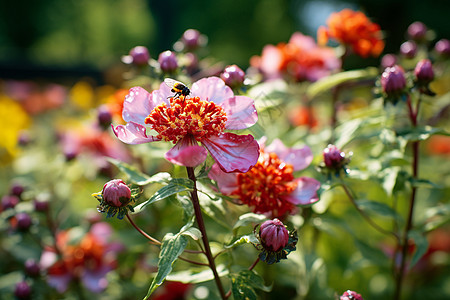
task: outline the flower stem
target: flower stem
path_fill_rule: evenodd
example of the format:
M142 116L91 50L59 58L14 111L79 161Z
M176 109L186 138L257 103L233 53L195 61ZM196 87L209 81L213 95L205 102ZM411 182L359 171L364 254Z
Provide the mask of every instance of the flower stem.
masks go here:
M126 216L132 226L140 233L145 237L150 240L153 244L157 245L161 245L161 242L154 238L149 235L137 226L134 222L129 215L130 214L126 214Z
M226 298L225 292L221 281L216 268L214 259L210 248L205 226L198 197L196 183L196 178L195 173L193 167L186 167L188 176L194 183L193 190L191 193L191 198L193 205L196 219L199 229L202 234L202 239L206 256L208 260L209 265L214 275L215 281L222 299L225 300Z
M409 243L408 242L408 236L409 232L412 228L414 208L417 188L413 184L411 193L408 213L406 225L404 230L402 242L399 246L401 249L401 255L400 268L398 271L396 278L396 287L395 292L394 299L400 299L405 271ZM413 179L418 179L419 152L419 141L412 141L412 153L413 157L412 164L412 175ZM407 100L407 103L409 111L409 116L413 127L417 127L417 118L420 102L420 97L417 104L416 111L414 111L411 101L410 95ZM394 258L395 261L395 255Z

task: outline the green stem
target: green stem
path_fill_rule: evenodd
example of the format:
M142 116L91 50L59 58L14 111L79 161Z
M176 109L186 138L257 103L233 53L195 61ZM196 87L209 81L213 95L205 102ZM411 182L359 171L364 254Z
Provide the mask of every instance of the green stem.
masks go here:
M193 205L197 223L200 230L202 234L202 239L206 256L208 260L209 265L214 275L214 278L220 294L222 299L225 300L226 298L225 292L221 281L217 271L213 255L210 248L205 226L198 197L196 183L196 178L195 173L193 167L186 167L188 176L194 183L193 191L191 193L191 198Z

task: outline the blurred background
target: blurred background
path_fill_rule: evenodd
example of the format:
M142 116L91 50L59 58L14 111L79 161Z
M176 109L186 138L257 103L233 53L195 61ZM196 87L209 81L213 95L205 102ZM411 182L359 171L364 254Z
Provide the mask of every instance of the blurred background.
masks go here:
M186 29L194 28L209 37L209 50L214 58L228 64L237 64L243 69L248 67L250 56L260 54L264 45L286 42L294 31L300 31L315 38L317 27L324 24L330 13L347 7L363 11L385 31L386 41L385 53L396 52L404 40L407 26L415 21L421 21L434 30L439 38L449 38L448 13L450 9L450 1L434 0L352 0L343 1L323 0L262 0L192 1L170 0L161 1L141 0L18 0L14 1L0 0L0 79L46 79L70 82L86 76L91 77L100 84L108 83L117 84L119 79L105 76L105 71L120 67L120 56L126 55L131 48L137 45L147 46L155 59L161 51L169 50ZM375 62L366 59L367 64Z

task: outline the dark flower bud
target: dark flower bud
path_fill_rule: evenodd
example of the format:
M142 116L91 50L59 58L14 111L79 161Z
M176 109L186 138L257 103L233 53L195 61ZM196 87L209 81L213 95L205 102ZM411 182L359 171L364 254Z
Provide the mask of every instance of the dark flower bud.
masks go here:
M40 274L40 267L38 263L33 259L30 259L26 260L24 265L25 267L25 272L28 276L33 277L38 277Z
M340 297L340 300L363 300L362 296L359 294L353 291L349 290L345 291Z
M106 183L103 188L102 193L103 198L106 203L111 206L116 207L121 207L125 206L130 202L131 198L131 191L129 187L122 180L118 179L114 179Z
M387 54L383 56L381 60L381 66L382 66L384 70L385 68L394 66L397 62L397 57L393 54Z
M11 186L10 190L10 194L13 195L14 195L20 198L25 189L22 184L18 183L15 183Z
M450 40L446 39L440 39L435 45L435 50L439 55L444 56L450 56Z
M404 71L399 65L393 65L395 66L386 68L381 77L381 85L384 92L389 96L393 96L400 95L406 86L406 80Z
M427 32L427 28L425 24L421 22L417 21L408 26L408 30L407 28L408 37L414 40L419 41L424 40Z
M14 208L20 201L19 197L18 197L14 195L6 195L2 197L1 204L2 210L11 209L9 208Z
M184 32L182 36L181 41L183 43L185 50L190 51L197 49L198 47L202 45L202 37L199 31L194 29L189 29Z
M276 219L266 221L261 224L259 231L260 239L261 237L262 246L266 249L270 251L277 252L282 249L288 244L289 240L289 233L284 224L280 220Z
M324 162L326 167L333 169L340 169L345 163L346 158L345 157L345 153L340 151L335 145L334 145L329 144L327 148L324 149L323 154Z
M171 73L175 71L178 67L178 63L177 58L174 52L168 50L161 53L160 54L158 58L158 62L162 71L167 73Z
M414 73L418 82L421 83L426 84L430 82L434 79L434 73L431 61L428 59L421 59L417 64L415 68Z
M223 73L220 76L221 78L226 84L227 85L232 88L239 88L243 83L245 78L245 74L243 70L241 69L236 65L232 65L225 68Z
M49 207L49 203L48 201L40 200L36 200L38 199L34 200L34 207L36 211L40 212L44 212L48 211Z
M31 288L28 284L27 282L23 281L16 284L14 292L15 297L19 299L30 299L31 297Z
M22 231L25 231L29 229L32 224L32 220L29 214L27 213L21 212L23 213L19 213L15 216L17 224L17 228Z
M407 41L403 43L402 43L400 47L400 53L406 57L406 58L410 58L410 59L415 57L417 53L417 44L413 41Z
M106 105L101 105L97 110L97 119L99 126L105 129L109 128L112 122L112 115L110 111Z
M130 50L129 55L122 58L122 61L128 64L133 64L139 66L147 65L150 58L150 55L148 50L146 47L142 46L136 46Z

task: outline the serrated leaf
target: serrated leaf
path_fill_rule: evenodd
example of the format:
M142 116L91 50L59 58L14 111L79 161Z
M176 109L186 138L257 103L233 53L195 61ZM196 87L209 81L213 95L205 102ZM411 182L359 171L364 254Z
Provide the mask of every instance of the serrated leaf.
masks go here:
M209 281L214 279L214 275L211 269L206 269L200 272L195 272L192 270L188 270L177 272L172 273L166 277L167 280L174 281L178 281L184 283L192 283L194 284ZM220 277L227 276L229 272L224 265L218 265L216 269Z
M246 226L253 223L261 223L268 219L267 218L266 216L259 214L251 213L248 213L241 215L236 223L233 228L234 233L237 229L241 227Z
M415 265L426 252L428 249L428 245L429 245L428 241L425 236L421 233L417 231L410 231L408 235L408 236L414 240L414 243L416 247L409 266L410 270Z
M272 288L271 286L265 286L262 278L257 274L254 271L244 270L236 274L230 274L232 285L232 291L234 299L245 299L243 300L252 299L257 299L257 295L254 289L259 289L266 292L270 292Z
M179 233L175 235L171 233L166 234L162 242L158 265L158 271L150 286L147 294L144 299L145 300L149 299L154 290L163 283L168 274L172 271L173 264L182 253L186 247L188 242L186 237L182 234L186 229L183 227Z
M374 213L380 216L394 218L399 219L400 217L394 209L383 203L377 201L373 201L364 199L359 199L361 200L357 200L357 203L358 207L365 211L370 213Z
M229 245L225 245L224 248L228 249L233 248L240 245L245 244L259 244L259 242L255 235L253 234L248 234L250 235L246 235L242 236L238 239Z
M188 179L178 178L171 180L168 185L165 186L160 189L149 199L138 205L134 208L136 212L140 212L148 205L167 198L181 192L188 191L192 190L192 187L188 186L193 182Z
M123 173L127 176L129 181L137 185L142 186L152 183L166 183L170 181L171 177L169 173L162 172L150 177L146 174L138 170L134 167L128 164L113 158L107 158L108 161L114 165Z
M363 79L374 78L378 75L378 69L371 67L370 68L359 70L355 70L337 73L320 79L310 85L307 90L307 94L309 98L313 98L319 94L328 91L333 88L340 84L350 81Z
M406 128L401 130L397 132L397 135L409 141L422 141L427 139L433 135L437 135L435 134L450 136L450 133L441 128L437 128L426 125L427 126L422 126L411 128Z

